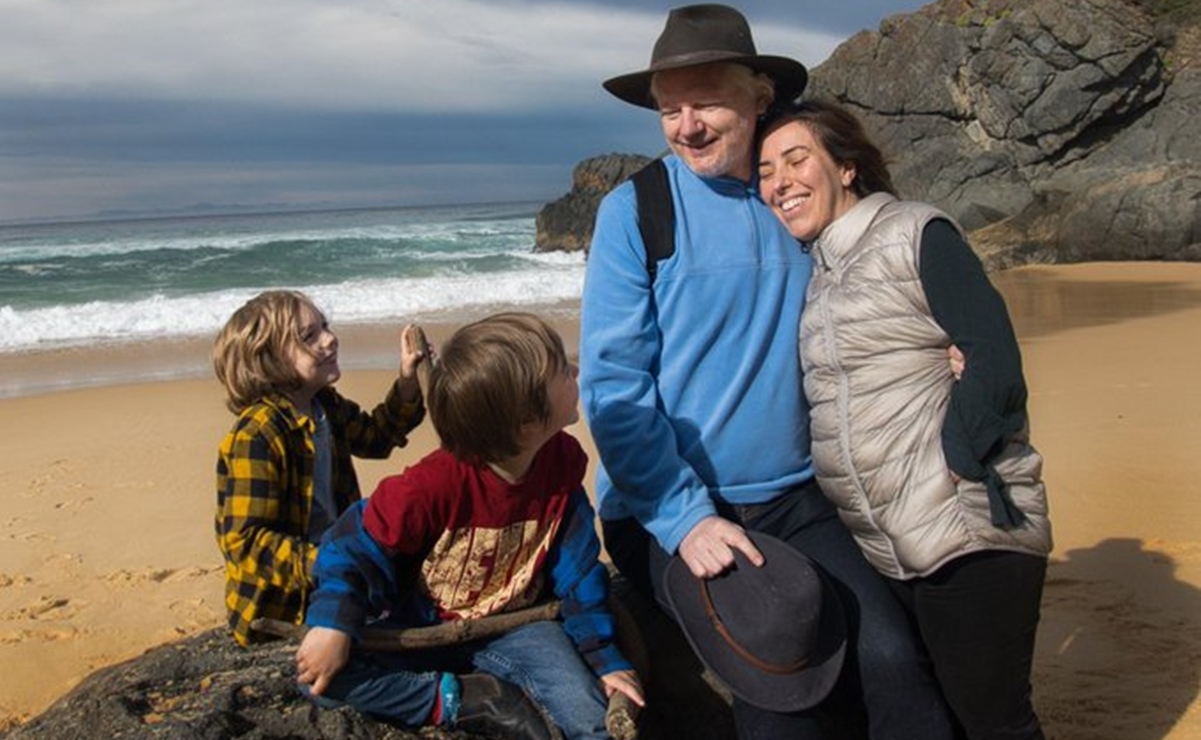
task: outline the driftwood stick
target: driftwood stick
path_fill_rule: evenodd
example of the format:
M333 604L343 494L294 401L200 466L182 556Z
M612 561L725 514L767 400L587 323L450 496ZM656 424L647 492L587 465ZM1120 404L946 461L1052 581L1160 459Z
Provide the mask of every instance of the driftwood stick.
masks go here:
M618 692L609 697L605 720L606 729L613 740L636 740L638 736L637 718L641 708L624 694Z
M457 620L430 626L403 628L366 627L358 644L359 649L382 652L410 650L464 643L477 639L499 635L525 624L558 618L561 602L553 601L541 605L519 610L472 619ZM298 640L303 638L308 628L304 626L280 620L257 618L252 621L250 629L275 636Z

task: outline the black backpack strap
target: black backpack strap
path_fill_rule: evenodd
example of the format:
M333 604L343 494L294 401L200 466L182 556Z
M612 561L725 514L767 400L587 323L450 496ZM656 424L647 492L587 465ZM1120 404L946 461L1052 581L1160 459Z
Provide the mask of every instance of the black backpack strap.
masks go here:
M638 224L646 252L646 267L652 283L656 277L658 261L668 258L674 253L674 209L667 169L662 159L655 159L632 175L637 198Z

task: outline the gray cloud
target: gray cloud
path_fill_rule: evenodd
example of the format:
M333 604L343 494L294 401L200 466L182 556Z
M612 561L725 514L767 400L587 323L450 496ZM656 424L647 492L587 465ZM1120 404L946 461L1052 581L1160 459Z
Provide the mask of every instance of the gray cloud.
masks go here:
M600 89L600 80L643 66L672 2L533 0L256 0L252 3L215 0L164 3L159 0L0 0L0 186L0 221L75 215L113 208L181 208L195 202L406 203L554 197L568 187L571 167L581 158L611 151L653 152L660 145L653 115L616 102ZM817 64L854 29L874 26L883 15L916 6L908 0L864 0L833 10L788 0L753 0L740 4L752 21L759 49Z
M512 4L475 0L441 0L427 3L366 0L273 0L164 3L159 0L43 0L13 5L0 32L0 95L72 98L85 94L113 98L217 100L331 109L370 109L453 112L513 110L590 100L595 82L644 58L662 20L659 13L579 3ZM786 37L798 53L819 61L839 38L796 25L762 30L761 46L769 36Z

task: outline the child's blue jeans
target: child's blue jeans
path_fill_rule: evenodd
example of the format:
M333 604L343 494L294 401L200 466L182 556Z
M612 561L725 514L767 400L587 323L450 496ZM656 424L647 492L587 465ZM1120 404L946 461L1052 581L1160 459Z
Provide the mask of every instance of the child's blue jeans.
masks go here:
M534 702L543 707L567 738L587 740L608 738L604 722L607 704L600 683L557 621L541 621L519 627L499 637L460 645L395 653L352 651L350 662L335 676L321 697L312 697L303 683L302 692L320 706L331 708L348 705L365 714L411 727L426 725L434 708L442 672L462 673L474 670L491 675L521 687Z

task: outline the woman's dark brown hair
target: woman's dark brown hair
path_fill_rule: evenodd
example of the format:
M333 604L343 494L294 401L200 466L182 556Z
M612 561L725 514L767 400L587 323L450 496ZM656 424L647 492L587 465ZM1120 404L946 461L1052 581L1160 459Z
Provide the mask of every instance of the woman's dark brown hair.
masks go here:
M781 126L794 122L806 126L820 145L825 149L836 164L853 166L856 176L850 187L861 198L876 192L885 192L897 196L883 153L871 140L857 116L843 106L823 100L806 100L795 104L775 105L765 116L759 128L759 141Z

